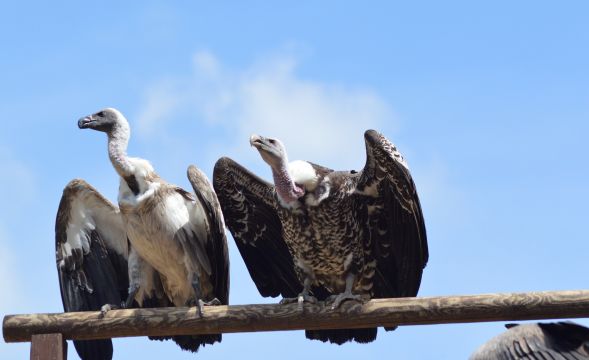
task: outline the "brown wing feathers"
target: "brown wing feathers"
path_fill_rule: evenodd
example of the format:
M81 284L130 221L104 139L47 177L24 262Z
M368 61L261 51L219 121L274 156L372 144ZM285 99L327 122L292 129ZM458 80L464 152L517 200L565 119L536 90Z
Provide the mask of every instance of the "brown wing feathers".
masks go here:
M120 304L126 297L128 289L127 261L126 257L108 246L117 240L106 241L96 229L86 225L74 216L74 211L88 212L87 216L91 216L90 206L97 206L106 214L111 214L111 220L116 221L116 208L99 194L95 189L82 180L73 180L65 187L58 209L55 232L56 236L56 259L62 300L65 311L82 311L99 310L103 304ZM111 359L113 351L111 339L103 340L75 341L74 345L80 357L85 360L96 360ZM75 239L68 239L68 235L90 242L86 254L83 247L73 247L69 244L75 244ZM78 233L68 232L69 227L79 228ZM67 248L71 248L71 252L67 252ZM91 219L95 224L97 219Z
M374 211L368 218L371 237L369 247L373 257L377 262L377 270L373 286L375 297L386 297L415 296L419 288L423 269L428 261L428 252L425 226L419 200L414 183L403 158L394 145L376 131L370 130L365 133L367 156L367 161L359 180L358 189L362 191L371 186L376 186L377 193L373 201Z
M275 297L281 295L285 297L294 297L302 290L302 286L296 275L292 258L282 237L282 226L275 209L274 187L253 174L229 158L222 158L215 164L213 179L213 185L224 213L227 226L231 230L236 244L252 278L262 296L267 297Z
M196 196L204 208L209 226L209 231L210 241L206 241L205 251L210 261L213 270L212 279L215 294L222 304L228 304L229 292L229 259L223 217L218 199L213 190L212 186L204 173L194 166L188 167L188 177L194 189Z

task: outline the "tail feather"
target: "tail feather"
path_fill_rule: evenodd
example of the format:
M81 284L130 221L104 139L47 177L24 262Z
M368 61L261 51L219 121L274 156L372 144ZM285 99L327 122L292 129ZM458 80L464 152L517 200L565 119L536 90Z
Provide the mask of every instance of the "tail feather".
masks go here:
M170 336L148 336L149 340L156 341L164 341L172 339L172 337Z
M217 342L222 342L222 334L208 334L206 335L189 335L167 336L150 336L149 339L159 341L172 340L183 350L193 352L197 352L202 344L203 347L208 344L211 345Z
M345 329L323 330L306 330L305 334L308 339L331 343L341 345L347 342L355 341L359 343L369 343L375 340L377 335L377 328L365 328L363 329Z
M113 356L113 349L112 342L109 338L104 340L94 340L74 341L74 345L79 356L83 360L111 360Z
M208 344L211 345L217 342L222 342L222 334L208 334L206 335L189 335L173 336L172 339L182 350L193 352L197 352L202 344L204 348L204 346Z

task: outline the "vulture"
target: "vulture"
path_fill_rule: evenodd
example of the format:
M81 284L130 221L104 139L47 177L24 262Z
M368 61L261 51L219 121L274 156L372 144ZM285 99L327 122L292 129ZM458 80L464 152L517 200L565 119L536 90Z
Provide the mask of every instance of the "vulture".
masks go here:
M56 222L56 259L63 305L66 312L97 310L107 311L113 307L137 307L198 306L200 317L203 312L203 305L227 304L229 295L228 254L224 222L218 200L206 175L194 166L188 167L188 177L194 190L193 194L160 178L148 161L127 156L126 151L130 133L128 122L117 109L108 108L78 120L79 129L91 129L107 133L108 139L108 155L120 178L118 208L86 182L80 179L72 180L65 188L59 205ZM83 360L112 359L112 344L109 340L74 341L78 353ZM220 334L197 336L177 336L171 337L182 349L196 352L200 346L222 341ZM169 338L158 337L151 339L164 340Z
M218 160L214 168L213 183L229 228L251 276L262 296L284 296L282 303L298 301L302 310L302 302L326 301L335 310L346 300L364 301L371 298L410 297L417 294L428 255L425 225L417 192L406 162L395 146L373 129L364 133L367 160L362 171L337 171L305 161L289 162L285 148L280 140L254 135L249 140L272 170L273 184L266 182L234 161L226 157ZM306 338L339 344L351 341L367 343L376 339L377 328L307 331Z
M589 359L589 328L568 321L566 322L515 324L506 325L507 331L493 338L484 344L471 355L470 360L506 360L525 359L532 360L536 359L575 360Z

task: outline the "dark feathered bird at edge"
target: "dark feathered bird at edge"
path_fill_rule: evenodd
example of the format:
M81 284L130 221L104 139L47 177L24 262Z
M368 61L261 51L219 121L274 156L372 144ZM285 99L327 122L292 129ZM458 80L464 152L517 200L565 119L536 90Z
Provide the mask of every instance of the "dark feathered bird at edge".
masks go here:
M589 360L589 328L573 322L565 322L543 323L507 324L507 330L493 338L479 348L471 355L470 360L516 360L520 359L537 360L553 359L558 360Z

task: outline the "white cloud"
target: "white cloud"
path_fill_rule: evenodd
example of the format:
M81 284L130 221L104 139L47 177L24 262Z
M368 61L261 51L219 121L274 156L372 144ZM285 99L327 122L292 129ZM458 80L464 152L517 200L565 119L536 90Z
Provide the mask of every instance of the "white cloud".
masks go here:
M152 86L145 94L146 98L145 105L139 115L138 128L139 133L143 135L151 135L158 129L158 125L166 118L170 116L183 102L183 97L178 89L179 84L169 80L162 80L156 86Z
M228 155L267 179L270 172L268 167L260 159L258 153L249 147L249 136L253 133L280 138L285 143L291 160L304 159L335 169L361 169L365 160L363 132L371 127L381 131L393 142L397 119L386 101L374 91L366 88L331 83L305 78L298 74L299 60L290 52L269 56L242 69L227 69L215 55L205 50L193 55L193 73L184 79L167 79L154 85L147 93L144 116L139 118L140 127L149 129L158 134L157 140L162 144L153 155L164 157L163 166L173 159L181 159L174 165L198 161L197 165L207 172L221 155ZM421 153L418 158L409 157L408 161L417 184L428 224L446 232L455 231L465 223L464 219L468 217L468 200L463 190L455 186L456 180L442 156ZM181 124L179 119L189 120L193 130L187 135L180 133L170 134ZM208 134L203 138L197 135L205 128ZM166 110L146 114L148 109L162 109ZM205 156L199 159L195 156L204 152ZM172 107L168 99L176 99Z
M365 159L362 133L367 129L387 127L390 131L394 117L388 105L378 94L368 89L327 83L301 78L297 73L298 59L291 55L273 56L238 71L232 71L224 68L219 60L210 52L202 51L194 55L193 62L193 77L186 79L166 80L156 84L147 91L143 112L137 120L141 135L158 133L175 117L200 120L201 125L214 126L223 129L223 145L225 154L239 154L240 159L256 157L256 152L247 149L249 136L253 133L280 138L286 145L291 159L306 159L332 167L361 167Z

